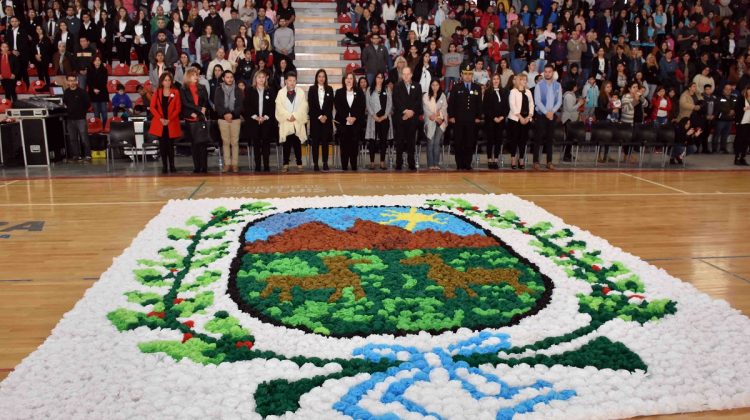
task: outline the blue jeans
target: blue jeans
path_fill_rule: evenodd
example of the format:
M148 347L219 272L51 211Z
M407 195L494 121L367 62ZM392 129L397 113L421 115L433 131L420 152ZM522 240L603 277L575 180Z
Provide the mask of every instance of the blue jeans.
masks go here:
M671 158L681 157L684 151L688 155L693 154L697 151L697 147L694 145L675 144L672 149Z
M107 118L107 102L92 102L93 113L95 117L101 119L103 125L106 124Z
M716 123L716 127L714 133L712 141L712 151L716 152L720 150L727 150L727 142L731 127L733 121L724 121L718 120ZM718 147L720 144L720 148Z
M373 86L373 85L376 75L375 73L367 73L366 75L366 79L368 83L368 86Z
M428 168L437 167L440 163L441 148L443 136L443 130L438 126L436 128L432 138L428 138L427 143L427 164Z
M511 69L515 75L523 72L527 64L525 59L517 59L513 58L511 62Z
M66 124L68 132L68 144L66 154L67 159L72 159L90 157L91 155L90 145L88 135L88 125L86 119L82 119L78 120L67 120ZM83 147L83 151L81 151L81 144Z
M654 125L657 127L662 125L666 125L668 122L668 117L656 117L655 122L654 120Z

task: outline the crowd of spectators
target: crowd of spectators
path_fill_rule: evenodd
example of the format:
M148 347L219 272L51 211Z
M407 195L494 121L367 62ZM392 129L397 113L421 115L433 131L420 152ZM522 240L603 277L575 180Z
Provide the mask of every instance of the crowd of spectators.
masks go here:
M81 104L71 104L84 93L96 117L106 122L110 101L117 118L145 112L152 120L152 133L166 144L185 134L171 119L195 121L207 118L219 121L227 170L237 171L237 145L243 123L252 127L248 141L256 147L256 170L267 170L268 141L277 140L284 145L284 171L294 150L300 170L300 145L310 139L317 170L320 146L325 170L328 166L328 145L337 131L344 169L356 169L355 147L345 141L369 145L371 169L378 154L383 169L385 149L393 140L398 151L396 169L401 169L405 152L409 168L414 168L414 138L426 141L429 168L441 168L437 152L448 136L453 143L457 169L471 170L473 147L480 125L487 144L487 167L496 168L501 143L511 155L511 168L525 168L526 140L532 140L534 169L541 168L540 154L546 154L547 168L553 169L551 135L556 126L577 121L674 126L678 145L671 150L671 163L681 163L686 153L728 153L729 133L735 132L734 163L743 166L750 132L750 37L748 0L669 1L665 0L511 0L473 2L420 0L337 0L337 20L345 25L343 45L359 45L361 67L340 80L342 88L334 92L322 68L307 93L299 89L294 61L296 14L290 0L269 0L262 4L249 0L204 1L170 0L60 0L3 1L0 76L7 99L16 100L15 85L20 80L29 86L31 64L43 82L67 86L66 103L74 109L76 123L68 125L70 141L84 147L70 147L74 158L89 159L86 129L80 124ZM108 69L116 64L128 64L131 74L146 74L150 82L137 88L143 106L138 110L121 85L114 96L108 95ZM162 149L165 173L174 168L167 146ZM605 148L599 159L610 161ZM565 149L565 160L571 161L570 149ZM295 117L303 107L309 115ZM535 139L527 139L532 124Z

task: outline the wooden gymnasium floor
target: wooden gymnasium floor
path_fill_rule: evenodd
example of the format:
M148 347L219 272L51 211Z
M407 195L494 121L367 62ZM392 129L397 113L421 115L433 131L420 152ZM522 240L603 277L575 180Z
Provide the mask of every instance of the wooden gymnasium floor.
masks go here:
M630 172L580 171L550 173L475 173L403 174L387 173L270 175L264 176L209 176L68 178L0 180L0 380L27 355L43 342L62 315L73 307L86 291L168 199L219 197L284 197L304 195L451 193L512 193L534 202L557 215L666 270L712 296L728 300L732 306L750 315L750 186L748 172L734 171ZM750 418L750 409L661 417L662 418ZM42 231L13 230L1 232L8 227L31 221L44 221Z

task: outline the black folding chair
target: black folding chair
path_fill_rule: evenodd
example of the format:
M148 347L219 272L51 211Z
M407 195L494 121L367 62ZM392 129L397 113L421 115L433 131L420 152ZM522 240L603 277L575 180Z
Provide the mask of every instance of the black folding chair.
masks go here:
M573 156L573 167L577 166L578 159L579 155L580 147L588 144L586 129L584 122L580 121L569 121L565 127L565 136L564 145L572 147L575 152Z
M106 157L107 163L107 171L110 170L109 160L112 159L112 169L114 169L115 160L113 150L131 151L137 165L137 149L135 137L135 127L133 121L123 122L118 122L112 121L110 124L110 131L108 136L107 153Z
M662 160L662 167L666 167L667 157L669 155L671 155L671 152L675 145L675 128L672 124L663 125L657 128L657 142L664 146L664 154ZM684 159L683 164L684 166Z
M628 150L624 157L625 162L627 164L632 154L632 150L637 147L639 147L639 161L640 163L641 143L633 136L633 126L625 123L613 123L613 144L619 144L620 148L628 148ZM619 164L619 159L620 155L618 153L618 166Z
M658 141L658 129L651 123L644 123L640 124L635 124L633 131L633 138L642 144L639 165L642 168L646 152L648 148L653 148L654 153L657 147L661 146ZM654 154L649 154L649 163L653 155Z
M595 154L596 158L595 163L596 167L598 164L598 158L601 147L606 147L616 146L618 149L618 155L617 162L619 167L619 165L621 150L620 144L614 143L613 123L606 121L599 121L592 124L591 135L591 143L595 145Z

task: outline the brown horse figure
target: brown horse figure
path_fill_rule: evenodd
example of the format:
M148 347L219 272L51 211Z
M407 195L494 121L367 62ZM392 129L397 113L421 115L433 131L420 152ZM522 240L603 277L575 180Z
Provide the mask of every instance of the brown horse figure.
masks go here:
M337 256L330 256L321 258L328 271L324 274L301 276L279 275L272 275L265 279L267 285L261 293L261 297L266 298L276 289L280 289L279 301L290 301L292 297L291 291L294 285L304 290L312 290L328 288L334 288L335 292L328 298L329 303L336 301L342 297L343 289L350 286L354 288L355 300L367 296L361 285L359 274L351 271L350 266L356 264L371 263L369 259L351 259L346 256L341 255Z
M529 291L528 287L518 281L521 273L518 269L498 268L493 269L477 268L469 268L464 272L455 269L444 262L441 256L429 253L403 259L399 262L406 265L419 265L424 264L430 266L426 277L444 288L444 297L449 298L454 298L456 294L456 289L462 289L471 297L476 297L477 293L468 286L472 285L489 285L504 282L514 287L516 295Z

